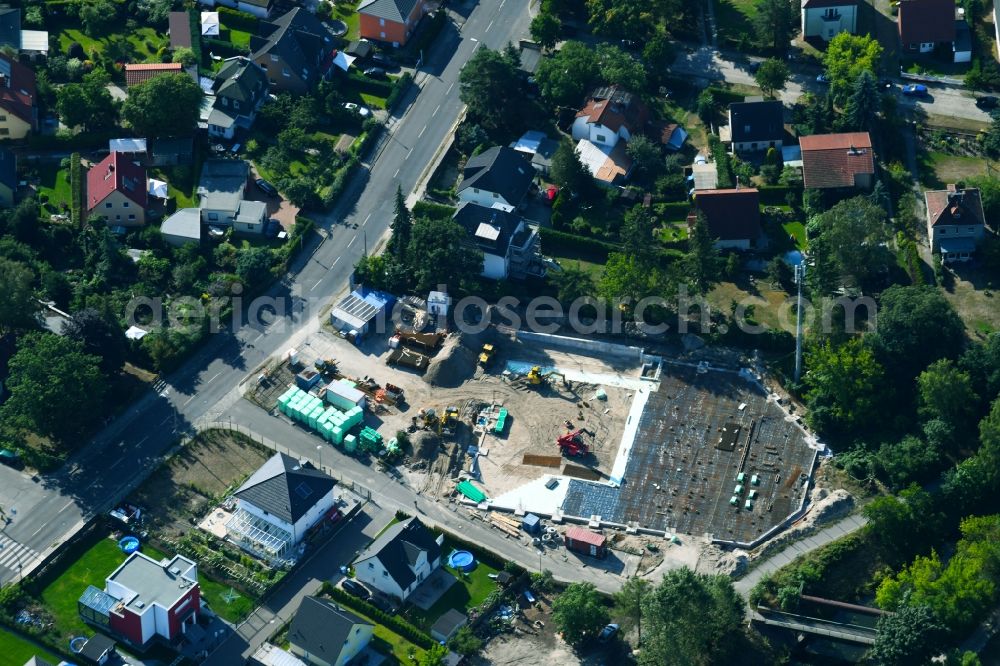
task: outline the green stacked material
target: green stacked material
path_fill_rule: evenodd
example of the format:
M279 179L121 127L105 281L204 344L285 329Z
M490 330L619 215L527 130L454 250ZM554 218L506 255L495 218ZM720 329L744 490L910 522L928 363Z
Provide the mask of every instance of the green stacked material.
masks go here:
M501 408L499 411L498 418L494 428L494 433L497 435L501 435L504 431L506 425L506 421L508 416L508 410L505 408Z
M291 387L283 394L278 398L277 405L280 411L285 412L288 404L298 390L295 386Z
M343 446L347 452L354 452L359 446L358 438L347 434L353 428L362 424L364 415L361 407L355 406L344 412L323 402L320 398L293 386L280 396L276 403L279 411L296 421L308 426L327 441L339 446ZM382 436L372 428L364 428L360 443L362 450L377 452L382 446ZM345 381L344 383L353 386L353 382Z
M346 435L343 440L343 445L346 452L352 453L356 450L357 446L357 441L355 435Z
M319 430L320 434L329 442L333 441L332 432L334 425L328 421L323 423Z
M309 414L308 419L309 424L311 428L315 430L318 426L318 420L325 410L323 406L319 405Z
M380 449L382 442L382 437L378 432L371 428L366 426L361 431L359 437L361 450L366 451L376 452Z
M484 493L469 481L463 481L457 485L456 490L469 499L477 503L484 501L487 497Z

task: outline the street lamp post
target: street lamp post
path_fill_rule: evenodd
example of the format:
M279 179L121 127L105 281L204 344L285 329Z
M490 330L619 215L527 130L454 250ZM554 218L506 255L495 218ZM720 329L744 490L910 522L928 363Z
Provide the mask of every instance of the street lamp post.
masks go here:
M320 471L324 470L323 469L322 458L322 445L317 445L316 449L319 453L319 455Z
M539 558L539 565L538 569L540 575L543 571L542 566L542 561L543 551L539 549L537 551Z

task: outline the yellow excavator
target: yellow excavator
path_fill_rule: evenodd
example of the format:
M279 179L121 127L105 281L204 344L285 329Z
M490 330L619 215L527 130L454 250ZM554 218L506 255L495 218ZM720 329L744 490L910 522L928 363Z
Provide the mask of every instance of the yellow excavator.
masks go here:
M479 365L485 368L491 363L495 352L494 346L488 343L483 345L478 361Z

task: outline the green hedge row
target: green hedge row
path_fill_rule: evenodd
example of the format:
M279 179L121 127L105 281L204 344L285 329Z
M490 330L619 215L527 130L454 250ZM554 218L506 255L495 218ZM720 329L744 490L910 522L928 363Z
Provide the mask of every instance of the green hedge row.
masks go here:
M436 643L430 636L398 616L390 615L380 610L369 603L351 595L340 588L336 587L328 582L324 582L322 588L324 593L343 605L358 611L378 622L423 649L428 649Z
M84 198L83 187L83 170L80 153L75 152L70 155L70 198L71 220L73 224L76 228L81 228L83 223L82 214Z
M360 161L356 155L352 155L346 165L342 167L336 174L328 190L322 194L321 199L324 208L329 209L337 200L342 195L355 171L360 166Z
M675 202L654 204L654 209L656 212L669 220L682 220L686 219L688 214L692 208L692 204L685 202Z
M249 49L241 48L230 42L212 38L209 38L202 41L213 55L221 57L232 57L249 54Z
M394 107L413 81L412 76L408 71L394 81L392 90L386 100L386 109L391 112Z
M802 191L802 187L791 187L782 185L768 186L765 185L758 187L760 201L762 205L779 206L787 205L787 193L792 192L801 197Z
M205 54L202 49L200 19L200 12L194 9L188 9L189 23L192 43L191 48L196 55L199 61L199 67L205 62Z
M414 218L427 218L435 220L451 219L454 215L457 209L450 206L424 201L418 201L414 206L412 212Z
M394 83L392 81L375 79L370 78L351 68L347 75L348 79L356 83L358 90L386 98L392 93Z
M219 15L219 20L221 25L228 28L250 33L255 33L258 27L259 19L255 16L249 13L222 6L215 8Z
M597 262L602 263L606 262L609 254L621 250L620 246L605 241L546 228L539 229L543 253L550 255L554 254L559 255L565 250L571 250Z

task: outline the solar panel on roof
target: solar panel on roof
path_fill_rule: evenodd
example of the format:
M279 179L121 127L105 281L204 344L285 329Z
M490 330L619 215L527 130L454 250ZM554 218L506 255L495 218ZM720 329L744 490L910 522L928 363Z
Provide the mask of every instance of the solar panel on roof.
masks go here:
M499 237L500 231L499 227L496 227L486 223L480 223L475 233L476 237L482 238L487 240L494 241Z
M313 491L304 481L296 487L295 492L303 499L309 498Z

